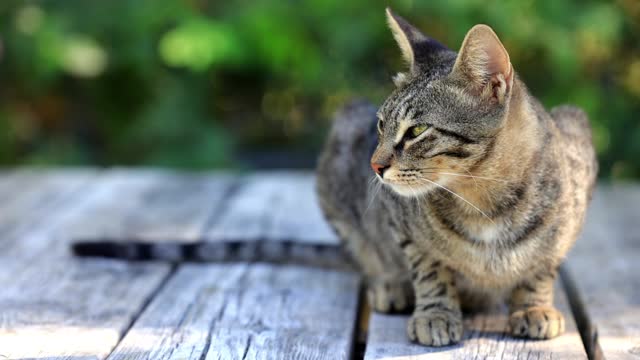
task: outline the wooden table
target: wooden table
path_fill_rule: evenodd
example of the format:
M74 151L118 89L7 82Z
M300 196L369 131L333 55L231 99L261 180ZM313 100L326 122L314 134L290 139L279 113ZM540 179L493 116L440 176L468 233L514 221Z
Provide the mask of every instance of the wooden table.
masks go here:
M557 304L567 319L567 333L551 341L525 341L506 336L506 314L485 314L466 319L466 331L462 345L435 349L408 343L405 333L406 316L372 314L362 297L361 280L357 274L347 270L258 262L179 264L161 262L133 263L111 260L73 258L68 244L79 236L106 236L160 241L213 242L230 238L262 244L286 239L300 243L300 252L314 244L333 245L338 243L317 209L312 173L280 172L243 174L217 173L188 174L154 170L113 169L109 170L81 169L49 170L18 169L0 171L0 359L295 359L367 359L390 358L423 359L575 359L588 358L640 359L640 186L601 186L597 191L583 235L567 260L557 288ZM337 256L335 251L308 255L316 259ZM340 259L324 259L329 265Z

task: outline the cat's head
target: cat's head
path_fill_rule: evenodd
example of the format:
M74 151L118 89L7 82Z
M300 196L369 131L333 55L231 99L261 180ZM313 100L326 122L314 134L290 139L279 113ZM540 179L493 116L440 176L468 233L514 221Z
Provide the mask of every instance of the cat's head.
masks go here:
M379 109L378 116L379 143L371 159L371 165L379 178L399 194L407 196L415 196L446 184L456 173L465 176L476 169L491 150L494 138L503 126L514 80L514 73L507 52L493 30L485 25L477 25L468 32L457 54L436 41L426 36L413 26L387 9L388 23L409 67L409 71L397 75L394 79L396 88Z

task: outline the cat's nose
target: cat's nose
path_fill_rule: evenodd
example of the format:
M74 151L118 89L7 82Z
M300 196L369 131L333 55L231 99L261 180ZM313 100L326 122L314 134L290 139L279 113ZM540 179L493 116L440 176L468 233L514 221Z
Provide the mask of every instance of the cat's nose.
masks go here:
M391 166L379 164L372 161L371 166L375 173L382 177L383 177L384 172Z

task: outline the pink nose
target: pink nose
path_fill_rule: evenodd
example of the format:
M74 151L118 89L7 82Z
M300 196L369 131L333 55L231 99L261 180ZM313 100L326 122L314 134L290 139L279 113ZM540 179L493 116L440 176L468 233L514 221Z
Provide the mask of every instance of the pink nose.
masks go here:
M375 173L381 176L382 177L384 173L384 171L388 169L390 167L388 166L372 162L371 165L371 166Z

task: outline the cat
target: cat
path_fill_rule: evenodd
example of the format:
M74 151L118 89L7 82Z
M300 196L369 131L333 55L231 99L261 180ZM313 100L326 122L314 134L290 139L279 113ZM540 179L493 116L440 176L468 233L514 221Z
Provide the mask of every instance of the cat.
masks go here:
M512 336L536 339L551 339L564 331L564 317L553 305L553 286L558 267L579 234L592 193L598 168L588 118L582 110L572 106L559 106L548 112L530 93L515 71L505 48L493 30L487 25L475 25L466 35L457 53L426 35L388 8L386 14L390 28L409 70L393 77L395 88L379 109L360 100L349 104L337 115L319 160L317 189L324 214L365 276L369 303L378 312L413 311L407 326L407 334L412 341L429 346L445 346L459 342L463 334L462 312L465 307L505 300L509 307L509 328Z
M367 280L369 300L375 310L385 312L414 310L407 329L410 339L426 345L441 346L458 342L462 335L461 310L465 307L475 308L507 298L511 308L510 324L513 335L539 339L560 335L564 327L562 315L552 307L552 286L558 265L578 235L598 170L586 115L576 107L560 106L547 113L531 95L513 70L506 51L491 28L480 24L469 31L458 54L431 39L387 8L387 19L410 70L392 78L397 87L380 109L359 100L347 106L338 114L319 160L317 189L324 214L343 241L343 245ZM75 255L119 258L129 260L205 261L260 261L350 268L334 246L306 245L284 239L276 243L235 241L215 243L149 242L141 239L76 239L71 249Z

